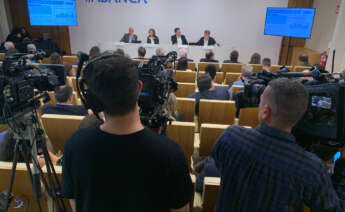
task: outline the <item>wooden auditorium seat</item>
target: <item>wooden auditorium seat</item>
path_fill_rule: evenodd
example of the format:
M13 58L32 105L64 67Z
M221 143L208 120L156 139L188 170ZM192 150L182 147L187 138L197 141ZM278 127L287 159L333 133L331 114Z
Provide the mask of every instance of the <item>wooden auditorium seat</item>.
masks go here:
M224 82L224 73L222 72L216 72L216 83L219 84L223 84ZM197 73L197 77L201 76L202 75L206 73L204 71L200 71Z
M280 70L282 66L280 65L273 65L270 67L270 71L276 73Z
M41 117L44 129L52 144L55 152L63 151L63 148L65 143L77 129L77 127L79 124L81 120L83 120L84 116L57 115L46 114Z
M6 54L4 53L0 53L0 60L3 60L4 59Z
M220 183L220 178L214 177L205 177L204 180L203 192L202 197L203 202L202 205L202 212L213 212L215 209L219 193Z
M220 66L219 68L220 64L219 63L207 62L199 62L198 65L198 71L205 71L205 67L208 65L212 64L213 66L214 64L217 70L218 73Z
M196 84L194 83L178 83L178 90L176 91L175 92L176 97L186 97L190 94L194 93L196 89Z
M196 63L194 62L188 62L188 69L194 71L196 71ZM175 68L179 67L178 66L178 60L175 64ZM172 66L172 65L170 62L170 67L168 66L170 69Z
M190 122L194 122L195 112L195 99L189 98L185 98L177 97L177 107L178 113L182 114L183 115L185 120L183 121Z
M178 82L191 83L195 83L196 78L196 74L195 72L183 71L174 71L174 76L176 81Z
M199 126L204 123L219 124L223 124L230 125L234 124L234 121L236 113L236 109L235 102L233 101L211 100L202 100L204 99L200 100L199 109Z
M200 146L199 153L201 157L203 157L210 156L213 146L217 140L222 134L229 126L230 125L212 124L201 124L200 133Z
M258 72L262 70L262 64L248 64L253 67L253 71L254 73Z
M50 57L46 57L42 59L41 62L43 64L50 64L51 62Z
M293 70L295 72L302 72L306 70L310 71L309 70L313 67L307 66L295 66Z
M44 104L47 104L56 105L57 102L54 94L54 91L50 91L48 92L50 99L49 101Z
M3 62L1 60L0 63L0 67L2 67Z
M253 128L255 128L259 125L258 112L258 108L256 107L254 108L241 108L239 116L239 125L244 126L249 126Z
M73 91L77 92L77 84L76 77L70 77L72 84Z
M232 90L231 97L229 98L233 99L233 95L240 89L243 89L245 87L241 85L234 85L233 87L232 85Z
M141 63L141 62L143 63L147 63L150 61L147 59L133 59L133 61Z
M222 71L224 74L225 76L228 73L241 73L242 71L242 64L236 63L223 63L222 66Z
M194 141L195 123L189 122L173 122L170 124L172 125L168 124L167 129L167 133L169 138L176 142L182 149L185 155L189 168L191 168L191 157L193 153L194 149Z
M8 129L8 125L6 124L0 124L0 133L7 130Z
M76 56L63 56L63 64L72 64L70 65L77 64L78 62L78 57Z
M225 80L225 84L228 85L229 85L235 82L236 81L237 81L241 74L239 73L226 73Z

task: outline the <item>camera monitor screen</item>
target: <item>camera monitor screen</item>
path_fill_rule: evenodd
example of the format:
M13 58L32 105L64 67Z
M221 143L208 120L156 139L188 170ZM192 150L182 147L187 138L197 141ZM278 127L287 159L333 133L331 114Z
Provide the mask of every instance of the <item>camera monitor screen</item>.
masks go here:
M315 8L267 8L266 19L264 34L266 35L281 36L301 38L310 38L311 36L313 25L315 13Z
M324 109L328 109L328 110L332 108L332 98L328 97L320 96L312 96L312 107L316 107Z
M311 102L310 107L307 112L306 120L308 120L316 124L323 124L332 125L336 123L336 109L334 106L333 102L332 97L325 95L312 95L311 98Z
M30 19L30 24L33 26L77 26L76 0L27 0Z

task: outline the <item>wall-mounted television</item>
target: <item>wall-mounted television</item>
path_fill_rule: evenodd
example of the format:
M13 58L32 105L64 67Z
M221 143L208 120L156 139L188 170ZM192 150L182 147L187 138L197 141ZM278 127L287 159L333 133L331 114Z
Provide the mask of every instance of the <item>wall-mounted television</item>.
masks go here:
M315 8L267 8L266 19L264 34L267 35L280 36L300 38L310 38L311 36L314 21L315 13Z
M77 26L76 0L27 0L28 5L28 9L30 20L30 24L33 26Z

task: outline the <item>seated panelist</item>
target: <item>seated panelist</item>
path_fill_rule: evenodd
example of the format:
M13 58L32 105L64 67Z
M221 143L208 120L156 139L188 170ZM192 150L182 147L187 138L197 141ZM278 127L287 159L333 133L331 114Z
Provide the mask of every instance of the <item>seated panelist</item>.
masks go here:
M210 35L210 30L205 30L204 35L204 36L200 38L200 39L197 43L197 45L202 46L213 46L217 45L217 44L216 40L212 37Z
M147 43L150 44L159 44L159 39L156 35L156 33L154 29L153 28L149 29L149 33L148 31L149 34L147 38Z
M124 34L124 35L120 41L120 42L129 43L135 43L139 40L138 39L136 34L134 34L134 28L132 27L129 28L129 33Z

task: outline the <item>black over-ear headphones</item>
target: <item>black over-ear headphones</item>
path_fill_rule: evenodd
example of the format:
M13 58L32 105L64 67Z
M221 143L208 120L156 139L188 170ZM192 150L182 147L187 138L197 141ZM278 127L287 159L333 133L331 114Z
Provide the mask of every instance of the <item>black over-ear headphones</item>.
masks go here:
M80 96L81 100L86 109L91 109L95 115L99 118L98 114L104 110L103 104L102 103L98 98L88 87L88 72L96 71L98 70L94 70L94 63L99 61L113 57L118 57L121 55L115 54L108 54L97 57L89 61L89 56L88 55L84 53L80 53L79 56L79 60L76 78L76 82L77 90ZM88 62L82 72L82 69L83 65L85 61L88 61Z

